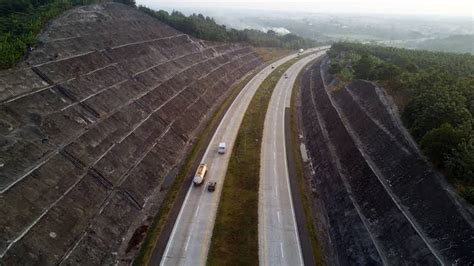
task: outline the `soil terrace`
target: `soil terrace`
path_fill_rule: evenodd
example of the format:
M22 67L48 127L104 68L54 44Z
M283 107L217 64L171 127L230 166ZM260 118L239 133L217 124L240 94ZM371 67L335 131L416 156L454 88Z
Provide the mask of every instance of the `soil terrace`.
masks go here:
M0 72L0 218L0 260L8 265L36 263L83 264L112 264L130 254L125 254L125 248L131 236L157 208L167 191L161 182L180 162L208 114L225 95L229 86L262 63L251 47L238 44L212 43L194 39L171 28L142 13L120 4L110 3L76 8L69 11L51 23L39 38L40 44L17 69Z

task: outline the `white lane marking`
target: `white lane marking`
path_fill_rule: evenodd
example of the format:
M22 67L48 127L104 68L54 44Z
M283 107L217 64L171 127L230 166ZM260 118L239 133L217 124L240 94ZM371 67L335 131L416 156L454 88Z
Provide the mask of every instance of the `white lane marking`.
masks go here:
M160 265L165 265L166 261L166 260L168 257L169 250L172 244L173 243L171 243L174 238L178 225L185 208L185 206L187 203L188 198L191 193L190 192L192 188L192 183L189 188L182 206L181 207L181 208L176 221L173 227L172 233L167 244L164 255L163 254L162 260L160 263Z
M282 241L281 243L280 241L280 245L281 257L284 258L283 245Z
M277 218L279 223L281 223L280 218L280 211L277 211Z
M186 240L185 251L187 251L188 247L191 237L192 234L191 233L188 237L187 242Z
M199 212L200 205L199 203L194 216L195 218Z
M298 230L295 218L293 201L291 193L291 188L289 182L288 166L286 160L283 160L283 164L285 169L284 173L286 174L286 178L285 179L287 184L286 189L287 190L290 203L290 211L292 214L292 219L294 230L295 238L297 242L297 246L300 264L300 265L304 265L303 262L302 254L300 245L300 241L298 233ZM284 125L280 126L282 127L281 131L283 134L283 138L284 140L286 138L285 134ZM283 154L286 154L286 145L284 141L282 144L283 150ZM282 258L283 256L283 248L282 250ZM305 65L303 63L301 67ZM284 115L282 120L284 121ZM308 60L304 63L309 62ZM288 95L288 90L287 93Z

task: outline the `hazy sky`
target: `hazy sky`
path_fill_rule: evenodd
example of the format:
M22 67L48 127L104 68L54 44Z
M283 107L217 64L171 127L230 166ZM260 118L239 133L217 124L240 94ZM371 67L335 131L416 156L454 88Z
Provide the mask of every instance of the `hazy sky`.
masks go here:
M178 9L183 7L194 8L243 8L294 11L321 12L363 13L402 14L436 15L463 16L474 17L474 0L331 0L333 1L325 0L243 0L239 1L233 0L212 1L198 0L136 0L137 4L148 6L153 8L168 7L172 7Z

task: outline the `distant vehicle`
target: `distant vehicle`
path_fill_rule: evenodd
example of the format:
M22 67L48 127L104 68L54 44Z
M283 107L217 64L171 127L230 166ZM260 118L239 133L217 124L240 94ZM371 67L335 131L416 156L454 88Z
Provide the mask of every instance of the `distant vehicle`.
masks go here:
M219 143L218 149L218 153L220 154L224 154L226 151L226 143L224 142L220 142L222 143Z
M304 50L303 49L299 49L299 52L300 54L303 53Z
M288 77L287 73L284 74L285 79L289 78Z
M275 68L272 64L271 68L274 69Z
M193 181L194 185L197 186L202 184L206 175L208 168L207 164L203 163L201 163L198 168L195 174Z
M212 181L208 182L208 191L211 192L215 191L216 183L217 182L210 182Z

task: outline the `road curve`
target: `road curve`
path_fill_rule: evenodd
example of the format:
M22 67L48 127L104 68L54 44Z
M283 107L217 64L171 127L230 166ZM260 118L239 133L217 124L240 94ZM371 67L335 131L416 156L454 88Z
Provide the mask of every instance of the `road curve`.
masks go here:
M294 64L286 71L287 77L283 76L277 84L270 101L265 120L262 144L261 159L259 197L259 259L260 265L304 265L295 218L287 165L285 139L285 109L290 107L291 93L298 74L308 62L322 55L324 50L306 57Z
M206 262L217 209L228 164L231 154L233 145L237 135L240 125L246 110L253 96L260 85L263 81L272 71L272 66L276 67L298 56L294 54L283 58L266 67L253 78L249 82L242 90L236 98L226 113L213 136L201 161L207 163L209 168L206 179L205 185L196 187L191 184L179 213L161 261L160 265L204 265ZM217 153L217 147L219 142L225 142L227 146L227 150L225 154L221 155ZM208 181L217 181L216 191L212 193L208 192L206 186Z

